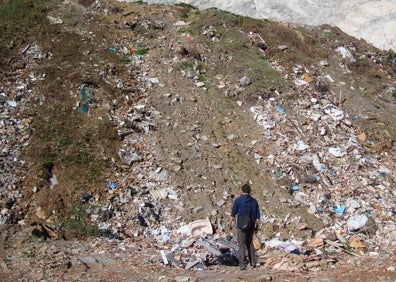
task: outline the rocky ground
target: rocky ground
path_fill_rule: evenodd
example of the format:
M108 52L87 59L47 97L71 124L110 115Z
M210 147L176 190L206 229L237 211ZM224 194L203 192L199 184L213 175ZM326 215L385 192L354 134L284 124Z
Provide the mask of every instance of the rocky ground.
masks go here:
M394 256L396 247L395 202L395 74L394 53L381 51L330 26L310 28L244 18L214 9L199 11L188 5L169 6L88 0L84 1L29 1L1 2L2 49L1 60L1 228L0 252L2 280L77 281L241 281L340 281L394 281L396 277ZM262 245L258 250L260 267L243 272L224 262L233 249L233 231L228 230L226 223L234 199L244 182L250 182L261 207L262 223L257 236Z

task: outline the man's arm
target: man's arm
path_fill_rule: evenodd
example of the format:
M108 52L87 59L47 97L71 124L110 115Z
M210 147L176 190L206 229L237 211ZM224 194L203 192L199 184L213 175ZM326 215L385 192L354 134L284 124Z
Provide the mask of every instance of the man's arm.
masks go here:
M255 226L255 230L258 230L259 224L260 223L260 219L256 219Z
M230 229L232 229L236 214L237 214L238 210L238 206L239 204L238 200L235 200L233 205L232 207L231 214L230 216L228 225Z
M256 217L255 226L255 230L259 230L258 229L260 222L260 213L259 206L257 200L256 201Z
M231 216L230 216L228 225L230 230L231 228L232 230L233 224L235 217Z

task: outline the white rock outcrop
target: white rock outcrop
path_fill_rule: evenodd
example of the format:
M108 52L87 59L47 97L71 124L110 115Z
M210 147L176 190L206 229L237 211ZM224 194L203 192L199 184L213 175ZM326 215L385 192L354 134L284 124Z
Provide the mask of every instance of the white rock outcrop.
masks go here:
M396 0L225 0L150 0L146 0L145 2L152 4L168 4L183 3L190 4L200 9L204 9L214 7L237 14L257 18L266 18L282 22L288 22L312 25L328 24L338 27L346 33L359 39L361 38L379 49L387 50L391 49L396 50ZM136 2L133 0L118 0L126 2Z

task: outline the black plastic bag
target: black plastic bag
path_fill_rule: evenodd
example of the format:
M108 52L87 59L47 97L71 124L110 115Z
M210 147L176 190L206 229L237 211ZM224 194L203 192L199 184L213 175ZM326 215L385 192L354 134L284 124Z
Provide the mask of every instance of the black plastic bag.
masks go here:
M219 255L218 260L220 264L228 266L237 266L239 265L238 258L234 255L231 253L227 253L220 256Z

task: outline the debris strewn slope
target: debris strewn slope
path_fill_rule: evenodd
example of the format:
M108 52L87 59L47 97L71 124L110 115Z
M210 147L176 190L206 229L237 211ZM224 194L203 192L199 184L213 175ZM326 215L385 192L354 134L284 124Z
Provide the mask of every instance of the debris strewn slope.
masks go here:
M262 226L258 234L267 247L260 251L262 266L251 273L258 277L269 271L275 277L292 277L296 272L301 279L319 271L337 277L331 270L338 267L354 268L347 264L350 254L367 271L373 257L381 262L374 268L387 278L394 274L388 264L395 252L394 191L394 130L395 76L391 53L382 52L329 26L306 28L244 18L214 9L199 11L188 5L170 6L119 3L111 1L73 1L32 8L50 17L43 30L40 20L34 33L12 39L3 29L5 53L2 57L2 159L2 266L6 277L56 280L60 278L94 280L98 272L106 279L137 280L169 276L210 277L223 273L229 281L237 270L213 263L213 254L177 232L179 228L197 220L208 218L215 233L203 239L213 240L230 235L225 223L233 201L242 183L249 181L262 208ZM207 269L204 274L183 273L187 262L198 257ZM164 267L159 250L172 250L180 263ZM283 242L299 249L299 258L270 243Z

